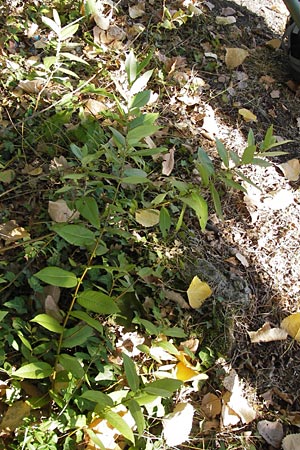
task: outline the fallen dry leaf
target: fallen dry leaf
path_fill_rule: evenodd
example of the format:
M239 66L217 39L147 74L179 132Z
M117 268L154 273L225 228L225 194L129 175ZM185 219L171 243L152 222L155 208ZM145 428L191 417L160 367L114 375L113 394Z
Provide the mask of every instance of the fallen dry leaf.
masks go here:
M275 99L280 98L280 91L278 90L272 90L270 94L271 98Z
M231 393L227 391L223 396L222 399L222 405L221 418L222 426L224 427L233 426L240 422L240 418L228 405L229 400L230 402Z
M143 210L137 210L135 213L135 220L141 225L145 227L151 227L157 225L159 222L159 211L154 209L145 209Z
M162 174L168 176L171 174L174 167L174 154L175 150L173 146L168 153L163 155L162 170Z
M48 213L51 219L55 222L59 223L63 223L71 221L79 218L80 214L76 211L69 208L65 200L61 199L58 200L54 202L50 201L49 200L48 209Z
M102 102L94 99L88 99L86 103L85 102L85 107L84 109L85 113L90 114L96 117L99 117L99 113L102 111L107 110L107 109L106 105Z
M264 439L270 445L275 448L280 448L283 437L284 436L283 427L281 423L277 421L276 422L272 422L267 420L261 420L263 421L259 421L257 425L257 429L259 433Z
M196 309L200 308L207 298L208 298L212 295L212 291L210 287L207 283L200 280L198 276L195 276L191 282L189 287L187 291L187 294L190 306L194 309Z
M299 450L300 434L290 434L285 437L282 442L282 446L283 450Z
M15 178L15 171L11 169L7 169L0 172L0 182L5 183L3 184L8 184L12 182Z
M261 328L256 331L248 331L248 334L252 343L267 342L275 341L280 340L285 340L287 337L288 333L284 330L281 328L271 328L270 322L266 322Z
M296 340L300 342L300 312L298 312L288 316L282 321L280 327L284 330L292 337Z
M226 63L227 68L232 69L233 69L241 65L249 54L250 53L246 50L241 48L226 48L225 65Z
M300 160L298 159L293 159L281 164L278 166L282 171L286 178L290 181L296 181L299 179L300 173Z
M238 113L242 116L246 123L247 122L256 122L258 117L249 110L245 108L242 108L238 110Z
M145 2L139 2L132 6L129 6L129 16L133 19L135 19L141 17L145 14Z
M45 300L45 313L54 318L60 323L62 322L63 318L63 316L57 304L51 295L48 295Z
M275 194L272 198L268 198L262 203L268 208L274 210L282 210L289 207L294 201L294 194L291 190L285 189L283 189L275 193Z
M164 291L165 295L165 297L169 300L176 302L181 308L186 309L190 309L190 305L188 304L180 293L173 291L165 289Z
M236 23L236 18L233 16L228 16L224 17L220 16L217 16L215 20L216 20L216 24L221 25L228 26L226 25L231 25L235 23Z
M196 338L191 338L186 341L182 341L180 344L179 349L184 351L184 347L188 348L192 353L196 353L197 350L199 346L200 340Z
M162 421L163 427L163 431L164 437L168 446L173 447L179 445L187 440L189 436L192 426L194 410L193 406L189 403L182 403L177 404L172 413L164 417Z
M221 400L219 397L212 393L207 393L203 398L201 404L201 410L206 417L210 419L214 419L215 417L221 413L222 406L221 404Z
M267 46L272 48L275 49L279 49L281 47L282 41L281 39L275 39L277 38L273 39L272 39L266 42L266 44Z
M240 253L238 251L235 255L235 256L240 262L243 266L247 268L248 266L249 268L249 264L248 260Z
M24 91L29 94L38 94L42 89L45 83L45 80L37 79L33 80L24 80L19 82L18 87Z
M18 226L18 225L15 220L11 220L5 223L1 224L0 225L0 239L4 240L6 244L8 244L16 241L20 239L29 238L30 238L30 234L22 227Z
M8 408L3 417L2 421L0 425L0 430L10 433L20 426L24 418L29 416L30 410L30 406L25 402L20 400L15 402L10 406Z
M100 13L97 13L93 15L94 20L97 26L102 30L106 31L109 29L112 18L112 11L107 15L106 16Z

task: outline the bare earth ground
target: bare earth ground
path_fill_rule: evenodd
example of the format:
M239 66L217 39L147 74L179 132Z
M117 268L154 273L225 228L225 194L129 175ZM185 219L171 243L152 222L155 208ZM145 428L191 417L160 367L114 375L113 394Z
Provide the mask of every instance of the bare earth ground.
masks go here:
M245 126L238 118L237 107L246 107L258 115L258 121L251 125L257 134L263 135L270 124L274 124L275 134L294 141L283 148L290 153L285 157L274 159L273 168L253 168L247 173L262 189L262 193L251 189L250 197L243 198L243 194L226 198L224 223L215 223L221 234L211 233L209 253L212 262L212 257L230 273L235 273L245 281L252 292L247 302L240 302L235 320L234 333L231 351L232 365L257 393L257 407L262 412L265 419L275 420L292 411L300 411L300 351L298 343L289 341L269 343L250 344L247 331L256 330L268 321L274 326L278 326L284 317L300 308L300 231L299 182L289 182L278 167L280 163L294 157L299 159L299 129L296 123L300 113L299 96L286 85L290 78L287 59L281 50L269 50L264 43L269 40L283 35L288 14L282 1L250 1L221 2L213 0L213 15L220 15L222 8L231 7L238 13L237 23L226 32L222 29L221 38L225 45L250 49L250 56L239 70L233 73L229 82L228 71L224 76L224 87L232 86L227 104L222 103L222 66L217 75L204 77L211 88L211 104L214 108L217 125L216 134L233 149L241 148L249 125ZM246 258L244 265L232 266L223 262L238 252ZM201 238L198 243L200 247L199 253L207 251L206 245L203 251ZM270 84L263 82L265 76L273 77ZM239 296L243 297L245 290L237 294L235 301L239 304ZM272 390L272 400L266 401L268 390ZM297 433L297 427L290 426L289 432ZM273 448L262 443L262 448ZM275 197L280 191L283 197ZM229 301L228 308L233 308Z

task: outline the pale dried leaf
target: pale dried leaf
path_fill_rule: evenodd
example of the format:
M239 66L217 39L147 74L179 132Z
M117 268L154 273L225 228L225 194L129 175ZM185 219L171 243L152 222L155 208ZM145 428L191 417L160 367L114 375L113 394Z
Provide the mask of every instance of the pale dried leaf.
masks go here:
M133 19L135 19L141 17L145 14L145 2L139 2L132 6L129 6L129 16Z
M112 12L107 16L102 15L104 14L98 13L93 15L94 20L97 26L102 30L106 31L109 29L112 17Z
M135 213L135 220L141 225L145 227L151 227L157 225L159 222L159 216L160 214L158 210L150 209L145 209L143 210L137 210Z
M237 11L230 7L224 7L226 8L222 8L221 12L222 16L226 16L225 17L229 16L233 16L236 12Z
M174 154L175 150L173 146L168 153L163 155L162 170L162 174L168 176L171 174L174 167Z
M266 42L266 44L267 46L272 48L275 49L279 49L281 47L282 41L281 39L275 39L277 38L273 39L272 39Z
M61 323L63 319L63 316L57 304L51 295L48 295L45 300L45 313L54 318L59 322Z
M282 446L283 450L299 450L300 434L290 434L285 437L282 442Z
M280 98L280 91L278 90L272 90L270 94L271 98L275 99Z
M282 210L289 207L294 201L294 194L291 190L285 189L283 189L275 193L275 195L271 198L266 199L263 203L267 208L274 210Z
M167 445L171 447L179 445L187 440L189 436L192 426L194 411L193 406L189 403L178 403L172 413L163 418L162 422L163 424L163 432L165 440Z
M226 392L223 396L222 398L223 402L221 414L221 420L223 427L233 426L240 422L240 418L228 405L231 396L230 392Z
M242 108L238 110L238 113L242 116L246 123L247 122L256 122L258 117L249 110L245 108Z
M246 50L241 48L226 48L225 64L229 69L233 69L241 65L249 54L250 53Z
M59 223L63 223L75 220L75 219L79 218L80 214L76 211L75 210L71 210L67 205L66 201L62 199L60 199L54 202L50 201L49 200L48 207L48 213L51 219L55 222Z
M29 238L30 238L30 234L22 227L18 226L18 225L15 220L11 220L5 223L1 224L0 225L0 239L4 240L6 244L8 244L16 241L20 239Z
M288 161L279 165L279 167L282 171L286 178L290 181L298 181L300 174L300 160L298 159L292 159Z
M30 406L25 402L20 400L15 402L10 406L8 408L4 415L4 416L0 425L0 430L7 432L12 432L21 425L24 418L29 416L30 410Z
M24 80L19 82L18 87L27 93L32 94L38 94L42 89L45 83L45 81L44 80L36 79L34 80Z
M268 444L272 445L272 447L276 448L280 448L283 437L284 436L283 427L281 423L277 421L273 422L266 420L261 420L263 421L259 421L257 425L257 429L259 433L265 440Z
M255 420L256 416L256 412L253 407L249 404L248 400L237 392L237 393L233 392L231 396L229 403L228 401L228 406L241 418L242 422L247 424Z
M182 341L180 344L179 348L180 350L184 350L184 347L188 348L192 353L196 353L197 350L199 346L200 340L196 338L191 338L186 341Z
M38 24L31 22L32 23L28 23L28 28L26 33L28 38L28 39L32 38L37 31L38 29Z
M190 309L190 307L181 294L177 292L165 289L164 291L165 295L165 297L169 300L176 302L181 308L186 309Z
M237 252L235 255L236 258L240 261L243 266L247 268L248 266L249 268L249 263L245 257L241 253Z
M62 156L56 157L54 157L53 160L51 160L49 168L51 170L55 170L59 172L62 172L70 168L69 164L65 157L61 155Z
M235 23L236 23L236 18L233 16L221 17L223 16L217 16L216 19L216 24L221 25L228 26L226 25L231 25Z
M85 107L84 109L85 113L90 114L96 117L98 117L100 112L106 110L108 110L107 109L106 105L102 102L94 99L88 99L86 103L85 102Z
M261 328L256 331L249 331L248 334L252 343L267 342L282 340L286 339L288 334L286 331L281 328L271 328L270 322L266 322Z
M201 409L205 416L210 419L214 419L215 417L221 413L222 406L221 404L221 400L219 397L212 393L207 393L203 398L201 404Z

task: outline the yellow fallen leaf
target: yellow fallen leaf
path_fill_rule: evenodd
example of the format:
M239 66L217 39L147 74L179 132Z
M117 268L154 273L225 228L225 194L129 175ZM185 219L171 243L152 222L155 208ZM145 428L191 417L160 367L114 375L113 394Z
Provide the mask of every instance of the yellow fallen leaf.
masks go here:
M285 318L281 323L281 328L287 331L288 334L296 340L300 342L300 311L296 313L292 314Z
M238 113L242 116L246 123L247 122L256 122L258 117L249 110L245 108L242 108L238 110Z
M141 225L145 227L151 227L158 224L159 222L159 211L154 209L145 209L143 210L137 210L135 214L135 220Z
M267 46L272 48L275 49L279 49L282 44L282 40L280 39L272 39L266 42L266 44Z
M232 69L233 69L241 65L249 54L249 52L248 51L241 48L226 48L225 65L226 63L227 68Z
M296 181L299 179L300 173L300 160L298 159L292 159L284 163L280 164L279 167L282 171L286 178L290 181Z
M212 295L212 291L210 287L207 283L200 280L198 276L195 276L190 284L190 285L187 291L187 294L190 306L194 309L196 309L200 308L206 299Z
M175 374L177 379L182 381L186 381L191 380L191 379L199 374L199 372L191 368L182 362L181 361L176 365Z

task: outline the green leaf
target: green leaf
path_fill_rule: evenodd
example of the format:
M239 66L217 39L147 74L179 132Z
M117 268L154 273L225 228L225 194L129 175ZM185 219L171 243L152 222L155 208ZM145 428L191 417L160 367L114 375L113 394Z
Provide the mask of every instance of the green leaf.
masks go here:
M264 141L263 142L260 147L261 149L265 151L266 150L272 145L276 142L276 138L273 135L273 125L271 125L268 129L265 135Z
M229 155L231 160L232 160L236 167L237 166L241 164L241 160L237 153L231 150L229 150Z
M66 74L79 79L79 77L75 72L70 70L66 68L61 66L59 67L59 71Z
M62 348L71 348L85 344L86 345L87 340L92 336L94 335L94 332L92 328L87 325L78 325L70 329L65 330L64 334L63 335Z
M146 90L136 94L130 101L128 107L129 111L131 111L137 108L139 109L146 105L150 99L151 95L151 91L150 90Z
M263 157L267 157L282 156L287 154L289 152L281 151L271 151L267 150L269 151L259 153L259 156ZM272 148L273 148L277 146L276 144L271 147ZM280 145L282 144L280 143L278 143L278 145Z
M120 311L113 299L109 296L103 292L90 290L87 290L78 295L77 301L81 306L93 312L100 314L114 314L120 312Z
M208 217L208 208L207 203L201 195L197 192L192 192L189 196L183 197L180 198L181 201L191 207L195 212L198 218L200 225L202 231L204 231L207 223Z
M55 23L59 26L57 27L61 27L61 21L58 13L56 9L53 9L53 16Z
M139 388L140 383L140 379L137 373L135 364L129 356L124 353L122 353L124 368L127 381L130 388L133 392L136 392Z
M75 156L77 158L81 161L83 157L82 149L75 144L73 143L71 143L70 146L70 148L72 152Z
M14 179L16 175L13 169L8 169L0 172L0 182L7 184L11 183Z
M145 419L140 406L136 401L132 399L128 403L128 408L131 414L135 421L137 428L138 433L141 437L146 427Z
M58 26L56 22L48 17L42 16L41 18L42 22L50 28L55 32L55 34L59 35L61 30L60 26Z
M178 380L166 378L167 379L157 380L151 383L146 384L143 390L147 393L153 395L155 395L161 397L169 397L177 390L182 386L182 382Z
M119 131L112 127L109 127L113 135L113 139L118 148L120 148L121 149L126 147L126 140L125 138Z
M222 142L218 139L216 139L216 145L218 153L220 157L226 168L229 168L229 163L228 152L226 148Z
M59 34L60 40L62 41L67 39L71 37L77 32L79 25L78 23L74 24L71 24L66 26L62 28Z
M164 147L156 147L158 148L145 149L141 150L136 150L135 148L134 154L131 156L150 156L158 154L165 153L168 151L168 148Z
M157 346L162 348L169 353L176 356L180 354L180 353L177 349L174 344L173 344L169 341L163 340L165 341L162 341L155 343L154 347L156 347ZM185 337L184 335L183 337Z
M251 127L248 133L247 142L248 146L256 145L255 144L255 139L254 134L252 129Z
M133 95L137 94L138 92L143 91L146 87L148 82L152 75L153 71L154 70L148 70L142 75L137 78L132 85L130 89L130 94Z
M35 363L30 363L23 366L18 369L12 373L12 376L15 376L20 378L31 379L41 379L49 377L52 373L53 372L53 368L47 363L43 362L33 362Z
M57 59L55 56L49 56L51 57L46 57L43 59L43 63L47 71L48 70L49 70L52 65L56 63Z
M268 161L265 160L257 157L255 157L254 159L253 157L252 164L257 165L263 167L269 167L273 165L273 164Z
M105 419L106 419L108 423L118 430L120 434L133 443L135 441L132 429L129 426L120 415L115 412L111 410L106 410L100 415Z
M100 228L100 224L99 211L98 206L96 200L92 197L82 197L76 201L76 209L78 210L82 217L83 217L90 222L89 223L98 229Z
M79 379L83 377L84 377L85 372L83 368L79 362L76 357L66 354L60 354L58 360L65 370L69 372L77 378Z
M212 196L215 209L217 214L220 219L223 219L223 215L220 197L218 192L215 187L213 183L210 180L209 187L210 191Z
M169 192L159 193L152 201L151 204L154 206L156 206L164 201L165 198L168 193Z
M77 56L71 53L67 52L61 52L60 55L69 60L74 61L85 64L85 65L89 65L89 63L80 57Z
M103 332L103 327L99 320L97 320L89 316L86 312L82 311L72 311L70 314L71 316L85 322L90 326L100 333L102 336Z
M145 114L140 114L140 115L136 117L128 123L128 130L131 130L138 127L142 125L154 125L159 116L159 114L157 113L147 113Z
M147 184L152 182L148 179L144 177L138 176L129 176L121 179L121 183L124 184L130 184L134 185L141 184Z
M7 316L8 312L9 311L2 311L1 309L0 314L0 322Z
M86 428L86 432L89 436L91 440L94 444L100 448L100 450L106 450L106 448L103 444L101 440L100 440L98 436L92 429ZM96 446L95 448L97 448Z
M171 337L183 338L186 337L186 334L183 329L182 329L178 327L173 327L171 328L163 328L161 332L165 335Z
M236 182L231 179L226 177L222 177L222 180L226 186L234 189L246 193L247 191L242 185Z
M127 144L130 146L134 146L139 143L142 139L153 134L160 129L159 128L159 127L155 125L141 125L129 131L126 138L127 140Z
M38 279L48 284L60 287L69 288L75 287L78 281L76 276L71 272L62 269L57 267L50 266L45 268L41 270L37 273L35 275Z
M35 317L35 318L30 320L30 322L38 323L40 325L46 329L53 332L61 334L64 330L63 326L53 317L47 314L40 314Z
M165 207L162 207L160 210L159 221L159 226L162 233L162 236L165 238L167 235L170 229L171 225L171 219L170 215L168 211Z
M138 65L137 64L137 60L134 54L133 50L131 50L129 54L127 56L125 62L125 69L127 76L129 85L130 85L135 81L137 74L137 69Z
M247 146L244 151L242 157L242 163L244 164L248 164L252 163L253 159L256 149L256 145L250 145L252 146Z
M83 398L98 404L100 408L104 409L107 407L111 407L115 404L114 403L110 396L101 392L102 391L91 390L89 390L84 392L81 396Z
M208 185L210 177L215 174L214 166L210 158L204 150L200 147L198 148L197 157L197 161L194 162L195 164L196 169L198 170L202 180L202 182L205 187Z
M142 319L138 317L135 317L132 322L135 323L143 325L145 329L149 335L154 335L158 336L160 334L160 330L151 322L145 319Z
M85 227L80 225L66 224L68 225L53 225L52 229L53 228L55 232L70 244L78 246L89 247L95 244L96 238L93 232Z

